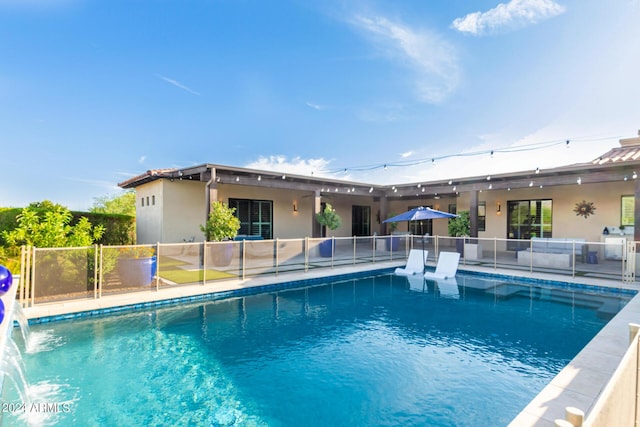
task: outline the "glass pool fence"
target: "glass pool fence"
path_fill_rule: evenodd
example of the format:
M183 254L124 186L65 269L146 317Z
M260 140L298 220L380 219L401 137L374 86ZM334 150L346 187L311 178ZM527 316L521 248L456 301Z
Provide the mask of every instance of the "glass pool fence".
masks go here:
M407 257L411 248L428 250L427 265L434 267L440 251L459 251L461 266L472 265L493 268L589 277L635 282L637 242L622 240L614 243L588 242L583 240L551 239L513 240L515 239L421 236L405 234L386 236L346 237L202 242L125 246L100 246L65 248L47 248L23 247L21 258L21 284L17 297L24 307L55 301L101 297L108 294L153 290L184 285L208 285L231 279L245 279L258 276L332 268L340 266L397 261L400 265Z

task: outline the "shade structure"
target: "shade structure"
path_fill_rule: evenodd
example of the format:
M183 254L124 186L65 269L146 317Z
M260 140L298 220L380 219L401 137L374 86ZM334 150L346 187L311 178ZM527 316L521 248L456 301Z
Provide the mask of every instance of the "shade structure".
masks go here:
M458 216L458 215L445 212L433 209L428 207L424 207L420 206L390 218L383 221L385 223L392 222L411 221L432 219L443 218L453 218Z
M442 218L454 218L459 215L449 213L426 207L420 206L390 218L383 221L385 223L407 221L417 221ZM421 236L423 253L424 255L424 236ZM423 270L426 260L423 260Z

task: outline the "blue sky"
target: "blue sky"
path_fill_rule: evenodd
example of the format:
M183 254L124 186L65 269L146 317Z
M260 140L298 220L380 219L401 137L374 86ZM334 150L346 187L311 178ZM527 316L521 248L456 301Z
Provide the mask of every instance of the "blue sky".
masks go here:
M75 209L87 209L96 197L118 193L117 183L150 169L211 163L269 169L375 183L414 182L549 167L591 160L618 143L618 138L635 136L640 126L640 0L506 0L500 1L418 0L396 1L284 0L271 2L243 0L108 0L0 0L0 137L4 176L0 189L0 206L21 206L47 198Z

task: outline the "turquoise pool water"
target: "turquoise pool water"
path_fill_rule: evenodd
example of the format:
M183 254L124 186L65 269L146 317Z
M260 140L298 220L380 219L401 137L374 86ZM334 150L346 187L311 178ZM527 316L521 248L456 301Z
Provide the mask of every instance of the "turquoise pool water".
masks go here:
M607 292L587 293L581 289L541 287L525 283L458 275L457 286L418 281L410 284L406 278L384 274L244 297L34 325L30 328L37 341L35 352L23 355L28 379L35 402L58 404L57 410L4 414L5 425L28 425L28 419L39 425L127 426L152 425L255 426L455 426L506 425L631 297Z

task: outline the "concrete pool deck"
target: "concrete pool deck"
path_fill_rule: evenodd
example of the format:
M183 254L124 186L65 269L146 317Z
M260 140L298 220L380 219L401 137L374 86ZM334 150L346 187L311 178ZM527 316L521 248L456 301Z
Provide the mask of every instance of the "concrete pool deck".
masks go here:
M640 295L636 295L602 330L522 411L509 426L555 426L554 419L564 419L566 406L576 407L588 414L627 350L629 342L629 323L640 323ZM153 290L103 296L99 299L86 299L42 304L24 309L27 318L33 319L154 302L249 288L283 282L314 279L339 275L404 266L403 260L366 264L360 264L274 275L217 281L212 283L162 288L158 291ZM546 280L619 289L640 290L640 285L586 277L570 277L551 274L524 272L520 270L497 269L479 266L461 265L459 270L520 277L525 279Z

